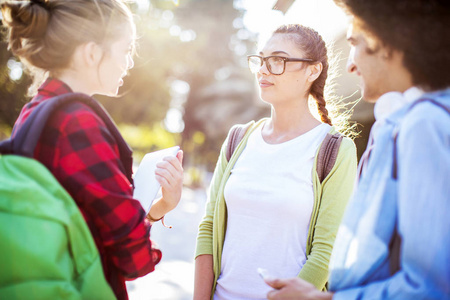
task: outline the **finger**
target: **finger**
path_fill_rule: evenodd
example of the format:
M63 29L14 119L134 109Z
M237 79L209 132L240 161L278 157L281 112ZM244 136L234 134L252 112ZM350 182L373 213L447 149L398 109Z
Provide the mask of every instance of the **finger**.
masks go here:
M265 279L265 281L267 284L275 289L280 289L285 286L287 282L286 281L285 279Z
M156 179L163 189L169 189L171 185L170 184L168 180L164 177L157 174L155 174L155 177Z
M178 159L181 165L182 165L184 154L183 150L179 150L176 156Z
M155 173L166 177L167 179L175 184L179 183L183 181L183 172L175 169L171 164L167 162L163 162L156 168Z
M180 173L181 175L181 171L177 170L170 162L166 161L162 161L162 162L157 163L156 168L156 170L167 170L172 176L176 176L177 173Z
M182 165L178 157L172 156L168 156L163 158L163 162L165 161L170 163L170 164L174 166L174 168L181 172L183 171Z
M270 300L276 300L277 290L272 290L268 292L267 295L267 299Z
M177 176L173 174L171 174L168 170L164 169L158 169L156 170L155 171L155 175L157 175L164 178L168 183L171 186L175 186L173 187L180 185L182 181L180 176Z

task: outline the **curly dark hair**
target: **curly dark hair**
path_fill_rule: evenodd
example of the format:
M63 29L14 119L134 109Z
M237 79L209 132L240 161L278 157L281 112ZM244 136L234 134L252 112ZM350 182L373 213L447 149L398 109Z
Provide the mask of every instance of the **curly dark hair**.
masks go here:
M404 53L403 65L411 72L413 84L428 90L436 90L450 87L450 0L334 0L336 4L363 23L364 28L377 37L383 45Z

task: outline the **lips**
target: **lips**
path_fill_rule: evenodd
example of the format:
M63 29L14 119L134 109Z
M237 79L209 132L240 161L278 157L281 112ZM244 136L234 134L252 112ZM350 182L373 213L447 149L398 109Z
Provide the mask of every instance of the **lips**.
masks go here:
M273 83L270 82L266 80L261 80L260 79L259 84L261 88L273 86Z

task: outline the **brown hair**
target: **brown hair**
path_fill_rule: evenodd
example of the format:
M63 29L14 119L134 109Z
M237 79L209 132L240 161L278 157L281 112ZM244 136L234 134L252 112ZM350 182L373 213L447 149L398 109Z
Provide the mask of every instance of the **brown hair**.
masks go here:
M8 30L8 47L14 55L18 56L30 70L33 75L53 73L68 67L72 56L76 48L81 44L92 41L102 46L107 50L112 42L117 38L117 32L126 21L133 25L131 12L121 0L36 0L28 1L7 1L1 4L1 9L3 16L3 24Z
M292 36L293 40L305 54L305 58L313 59L312 64L321 63L323 68L321 74L312 84L309 91L309 95L315 100L319 116L322 122L331 125L335 125L336 129L351 136L355 134L352 131L354 126L348 126L348 120L352 111L338 112L343 109L341 102L332 92L332 78L328 78L330 74L330 67L327 46L320 34L311 28L297 24L290 24L284 25L276 29L273 34L288 34ZM333 115L334 122L332 122L330 115ZM325 94L327 94L327 102L325 99Z

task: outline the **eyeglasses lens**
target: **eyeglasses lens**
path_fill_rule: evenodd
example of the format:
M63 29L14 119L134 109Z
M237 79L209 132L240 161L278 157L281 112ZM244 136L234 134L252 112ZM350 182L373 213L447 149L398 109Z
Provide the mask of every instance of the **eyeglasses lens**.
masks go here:
M282 74L284 71L284 61L282 58L276 57L271 57L265 60L268 69L271 74L277 75ZM250 56L248 59L249 70L250 69L252 73L258 73L261 68L263 64L262 62L262 58L258 56Z
M248 58L248 64L249 68L252 73L257 73L260 69L262 65L262 60L260 57L254 56L252 56Z
M277 75L282 74L284 71L284 61L282 58L276 57L270 57L267 61L269 65L269 70L272 74Z

